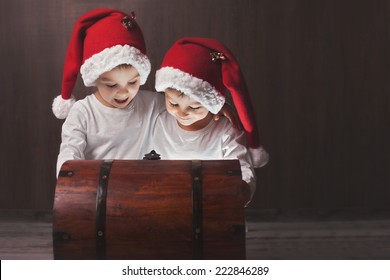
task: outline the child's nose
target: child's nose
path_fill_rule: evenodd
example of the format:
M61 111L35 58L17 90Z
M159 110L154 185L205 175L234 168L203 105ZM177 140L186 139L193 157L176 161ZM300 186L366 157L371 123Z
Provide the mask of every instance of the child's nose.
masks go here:
M179 108L177 110L177 115L180 116L184 116L188 115L187 110L186 110Z
M121 87L119 88L117 93L122 94L126 94L128 91L125 87Z

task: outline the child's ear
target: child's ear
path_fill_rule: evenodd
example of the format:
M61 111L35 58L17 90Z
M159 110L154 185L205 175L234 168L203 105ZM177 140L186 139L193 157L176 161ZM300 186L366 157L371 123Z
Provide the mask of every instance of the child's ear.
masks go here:
M230 122L234 128L241 130L242 130L242 126L240 122L239 118L236 112L232 106L227 103L226 102L218 113L214 115L214 120L217 121L219 120L221 116L225 116Z

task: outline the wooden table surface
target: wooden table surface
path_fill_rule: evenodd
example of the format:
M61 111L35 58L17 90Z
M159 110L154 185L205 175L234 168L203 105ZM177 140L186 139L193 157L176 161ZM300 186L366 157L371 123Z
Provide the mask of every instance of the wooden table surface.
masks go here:
M250 212L247 216L248 231L246 235L246 243L247 259L281 260L308 259L319 260L317 259L331 260L356 259L367 260L390 259L390 219L379 217L372 219L365 217L361 219L310 219L304 218L284 219L272 219L268 221L254 216ZM52 238L52 227L50 214L8 214L3 212L0 216L0 260L48 260L53 259Z

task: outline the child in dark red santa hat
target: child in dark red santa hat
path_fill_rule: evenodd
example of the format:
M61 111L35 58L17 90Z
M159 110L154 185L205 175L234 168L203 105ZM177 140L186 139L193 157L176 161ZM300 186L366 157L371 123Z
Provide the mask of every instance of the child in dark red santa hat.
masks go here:
M57 161L57 175L63 163L68 160L109 159L142 159L146 153L151 150L151 132L152 126L158 114L165 109L163 96L154 92L140 90L140 86L145 83L152 67L146 53L146 48L144 38L141 30L135 19L135 14L127 14L117 10L102 8L90 11L79 18L76 23L69 44L64 65L61 95L57 96L54 100L52 108L56 117L60 119L66 119L62 128L62 141ZM72 94L79 72L86 87L94 86L97 90L92 94L77 102ZM234 124L235 119L229 107L220 113L227 115Z
M246 198L250 200L255 190L256 180L253 167L260 167L266 164L269 156L260 143L251 101L239 65L231 52L219 41L206 38L181 38L169 49L164 58L161 67L156 73L156 91L165 91L166 111L160 114L154 127L153 134L154 149L161 155L161 159L239 159L241 167L244 184L249 191ZM212 115L218 112L225 103L225 90L229 90L244 130L244 132L233 128L230 122L223 118L217 122L212 121Z
M151 149L150 137L151 125L159 112L164 109L163 96L154 92L138 90L146 81L151 69L150 61L146 55L146 48L142 32L136 21L134 14L129 15L117 10L109 9L97 9L89 12L80 17L75 25L69 45L64 66L62 89L61 95L55 98L52 108L56 117L62 119L66 118L62 128L62 141L57 162L57 175L63 163L67 160L102 159L142 159L145 153ZM86 86L95 86L97 90L83 99L76 102L72 92L77 79L79 72Z

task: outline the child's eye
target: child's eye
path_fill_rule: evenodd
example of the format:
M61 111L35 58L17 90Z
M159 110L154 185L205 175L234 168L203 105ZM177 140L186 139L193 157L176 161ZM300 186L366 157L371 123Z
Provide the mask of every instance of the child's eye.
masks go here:
M132 81L127 84L132 85L133 85L137 84L138 80L134 80L136 81Z
M116 87L116 84L107 84L105 85L109 88L113 88Z
M200 105L199 107L190 107L192 106L188 107L192 110L196 110L200 109Z
M175 104L171 102L169 102L169 103L171 107L175 107L179 105L177 104Z

